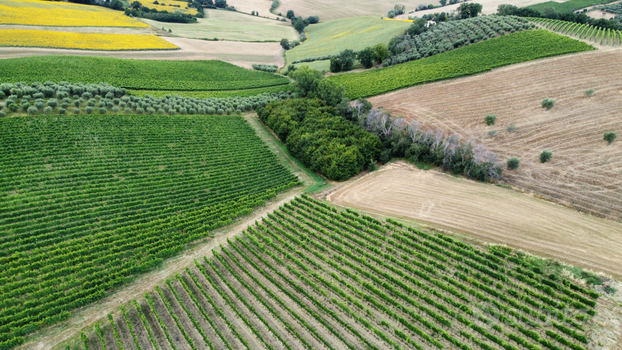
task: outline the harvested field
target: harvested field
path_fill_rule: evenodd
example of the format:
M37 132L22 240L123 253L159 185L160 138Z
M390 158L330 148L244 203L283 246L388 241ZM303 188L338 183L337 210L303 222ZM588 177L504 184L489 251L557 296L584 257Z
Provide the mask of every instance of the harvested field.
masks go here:
M367 211L405 218L486 241L503 244L569 263L621 277L622 273L619 268L622 256L622 224L591 216L512 190L451 176L437 171L424 171L403 162L397 162L348 184L329 195L328 199L334 203Z
M555 58L508 67L480 75L410 88L372 98L372 103L377 107L383 107L410 120L418 120L427 130L439 128L446 133L456 133L464 139L470 139L483 144L500 155L502 160L513 156L520 157L520 169L504 172L504 181L513 185L574 207L580 210L615 220L622 220L622 179L619 172L622 167L622 144L618 141L610 145L603 141L603 133L609 131L622 132L622 120L618 117L622 106L622 82L610 69L622 65L622 50L611 50L606 52L595 52ZM554 153L553 160L543 164L539 162L539 153L548 148ZM556 99L555 107L548 112L539 105L544 98ZM484 117L489 114L497 115L496 126L485 126ZM583 95L587 89L595 89L596 93L589 100ZM506 126L515 125L516 131L507 133ZM490 138L488 132L497 129L497 136Z
M254 43L219 41L208 41L193 39L170 37L161 37L180 48L180 50L168 51L140 51L118 52L74 50L61 49L27 48L18 48L0 47L0 59L36 56L59 55L92 56L124 58L162 60L220 60L247 68L252 68L252 64L260 63L267 64L283 65L282 49L279 43Z

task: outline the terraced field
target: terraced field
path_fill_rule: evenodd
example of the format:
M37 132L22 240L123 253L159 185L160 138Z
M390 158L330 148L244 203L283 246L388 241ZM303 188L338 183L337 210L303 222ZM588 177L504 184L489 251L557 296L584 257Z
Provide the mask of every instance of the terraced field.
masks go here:
M210 231L229 224L237 217L247 214L277 193L298 184L298 179L282 166L241 117L132 116L39 117L1 118L0 159L4 179L0 187L0 332L0 349L7 349L24 341L23 337L39 328L68 318L72 310L102 298L112 289L124 284L137 275L160 265L164 259L182 252L188 243L211 236Z
M593 316L598 294L564 279L552 280L527 260L505 249L483 251L439 234L427 234L391 221L382 222L349 210L340 211L303 195L282 207L229 243L226 247L189 267L182 273L130 305L132 319L114 315L117 321L99 338L98 331L83 333L82 339L66 345L70 348L110 348L114 342L141 344L141 348L214 349L303 349L386 349L390 348L417 349L446 348L451 349L586 349L588 322Z

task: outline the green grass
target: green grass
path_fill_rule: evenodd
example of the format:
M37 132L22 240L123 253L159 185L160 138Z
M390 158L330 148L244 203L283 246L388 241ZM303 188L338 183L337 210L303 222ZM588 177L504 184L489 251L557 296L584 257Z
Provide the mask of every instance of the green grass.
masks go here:
M327 78L337 83L343 85L351 99L378 95L402 88L424 83L470 75L488 71L494 68L551 56L583 51L594 50L592 46L582 42L544 30L530 30L506 35L423 59L385 68L365 72L336 75Z
M553 8L557 13L569 12L574 10L578 10L583 8L604 3L610 3L616 0L571 0L566 2L558 3L560 2L550 1L528 6L528 8L542 12L546 8Z
M51 81L66 81L72 83L96 83L105 82L120 87L141 90L175 90L198 91L237 90L260 88L288 84L290 80L282 76L270 73L245 69L225 62L212 60L204 61L168 61L124 59L97 57L71 56L40 56L36 57L17 58L2 60L0 67L0 81L13 83L23 81L29 83Z
M205 10L206 18L199 18L197 23L188 24L176 23L166 23L145 19L140 19L144 22L158 28L171 29L173 35L190 38L203 39L211 39L215 38L233 41L272 41L276 42L284 38L291 40L299 39L299 35L290 23L277 21L273 19L269 19L226 10Z
M366 47L382 43L388 44L391 39L397 35L405 31L411 24L411 22L387 20L383 20L377 17L357 17L355 18L347 18L308 26L305 30L309 39L297 47L286 52L286 60L289 63L306 58L313 58L323 56L336 54L346 49L351 49L358 52Z
M181 91L159 90L128 90L127 92L132 95L141 96L150 95L154 97L164 97L167 95L172 95L170 96L179 95L184 97L207 98L216 98L239 97L250 97L260 95L266 93L272 94L273 93L288 92L293 91L292 85L281 85L272 87L253 89L222 91Z
M0 166L3 170L3 179L0 185L0 261L3 292L0 296L0 348L8 349L6 341L19 343L22 337L44 325L52 324L68 317L70 311L102 298L113 288L124 284L134 276L160 265L163 259L176 255L189 243L210 236L211 230L228 225L236 218L249 213L268 199L298 183L298 178L285 168L256 134L255 130L241 117L131 115L127 116L94 115L90 116L39 116L0 119Z

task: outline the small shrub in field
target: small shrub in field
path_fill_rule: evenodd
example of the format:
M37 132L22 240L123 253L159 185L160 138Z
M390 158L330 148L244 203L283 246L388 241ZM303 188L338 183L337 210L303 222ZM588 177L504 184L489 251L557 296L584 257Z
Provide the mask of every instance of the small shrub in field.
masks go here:
M546 149L545 150L541 152L540 156L539 156L541 163L544 163L548 161L552 158L553 154L550 150Z
M30 104L26 102L27 103L22 103L21 105L22 111L27 112L28 108L32 107L31 106Z
M494 115L487 115L485 118L486 125L489 126L494 125L496 121L496 116Z
M617 134L614 132L605 132L604 135L604 140L609 144L613 143L616 138L617 138Z
M555 100L550 98L547 98L543 100L541 104L542 106L542 108L547 108L545 109L549 110L554 107L555 103Z
M507 160L507 167L509 170L513 170L518 168L520 164L520 160L516 157L512 157Z
M595 90L593 89L589 89L584 92L585 95L588 99L594 94Z
M494 138L497 134L497 130L490 130L488 133L488 135L489 137Z

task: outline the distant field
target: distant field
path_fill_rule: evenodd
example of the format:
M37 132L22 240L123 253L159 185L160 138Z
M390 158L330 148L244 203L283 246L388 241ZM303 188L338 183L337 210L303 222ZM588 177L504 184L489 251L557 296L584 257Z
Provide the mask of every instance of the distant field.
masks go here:
M546 8L552 8L558 12L569 12L574 10L578 10L583 8L595 5L612 2L617 0L569 0L571 1L559 2L551 1L543 2L538 4L527 6L530 8L542 12Z
M404 32L411 24L410 22L402 21L383 20L379 18L369 17L360 17L356 18L351 18L341 19L329 22L316 24L308 26L305 30L309 39L296 48L286 51L287 63L306 58L313 58L323 56L336 54L345 49L351 49L358 52L366 47L382 43L388 44L392 38Z
M154 97L163 97L167 95L180 95L186 97L207 98L246 97L256 96L261 94L268 93L268 94L293 91L292 85L280 85L272 87L253 89L221 91L177 91L155 90L127 90L132 95L141 96L150 95Z
M125 284L135 275L145 272L161 264L163 259L182 252L188 243L210 236L212 230L229 224L233 219L249 213L277 193L297 184L298 179L283 166L243 118L235 116L214 117L200 116L98 116L43 116L0 119L0 164L3 170L3 180L0 186L0 279L2 287L0 295L0 348L6 349L20 343L27 334L43 326L56 323L67 318L73 310L102 298L113 288Z
M591 41L598 45L609 45L613 46L622 44L622 31L605 29L598 27L591 26L588 24L570 23L565 21L540 18L533 18L532 21L548 29L565 35L579 38L587 41Z
M371 16L377 17L378 19L382 16L386 17L389 10L393 9L396 1L384 0L337 1L323 0L310 1L302 0L280 0L280 5L275 12L285 14L290 9L294 10L296 15L300 15L306 17L313 15L318 15L323 23L332 20L352 17ZM432 1L412 0L406 0L398 3L405 5L407 9L414 9L420 4L429 5ZM243 2L249 2L255 0L236 0ZM437 0L434 4L438 4Z
M178 47L159 37L154 35L112 34L59 32L54 31L9 29L0 29L0 46L15 47L61 48L70 49L95 50L113 51L132 50L165 50L178 49Z
M197 14L196 8L188 8L188 1L170 0L166 0L162 1L157 5L152 2L148 0L142 2L143 6L147 7L151 9L156 9L159 11L166 11L171 13L178 12L189 14ZM169 6L171 5L179 5L180 7Z
M205 10L206 18L199 18L197 23L186 24L178 23L166 23L145 19L140 20L157 28L171 29L173 35L190 38L203 39L212 39L216 38L220 39L236 41L279 41L284 38L291 40L299 39L299 36L291 24L270 19L224 10Z
M235 90L259 88L289 84L291 80L278 75L241 68L222 61L163 61L122 59L98 57L66 56L41 56L1 60L0 68L0 80L7 82L24 82L66 81L72 83L98 83L103 81L116 86L134 89L163 90Z
M619 116L622 109L622 83L617 74L612 74L611 67L622 65L622 50L613 50L586 54L559 57L541 62L534 62L514 67L510 66L491 72L470 77L409 88L369 99L376 105L408 119L418 120L424 129L435 130L439 128L448 134L453 133L482 144L501 156L501 160L516 156L520 159L520 167L514 171L504 170L504 182L590 213L617 221L622 221L622 144L619 140L622 133L622 121ZM545 148L553 151L553 159L545 164L540 163L538 156ZM602 138L606 131L616 131L619 139L609 146ZM544 98L556 99L555 107L548 112L539 105ZM494 113L497 117L496 125L487 127L483 117ZM594 89L595 93L589 100L583 95L587 89ZM506 132L508 125L515 125L515 132ZM498 130L495 137L487 136L490 130ZM451 96L440 100L435 96Z
M101 7L54 1L32 0L0 0L0 24L40 25L41 26L90 26L113 27L147 27L148 25L124 15L122 11L116 11Z
M344 86L351 99L376 95L402 88L423 83L480 73L494 68L541 58L575 52L594 50L592 46L579 41L544 30L528 30L507 35L481 42L434 56L390 67L358 73L351 73L332 76L328 79Z

